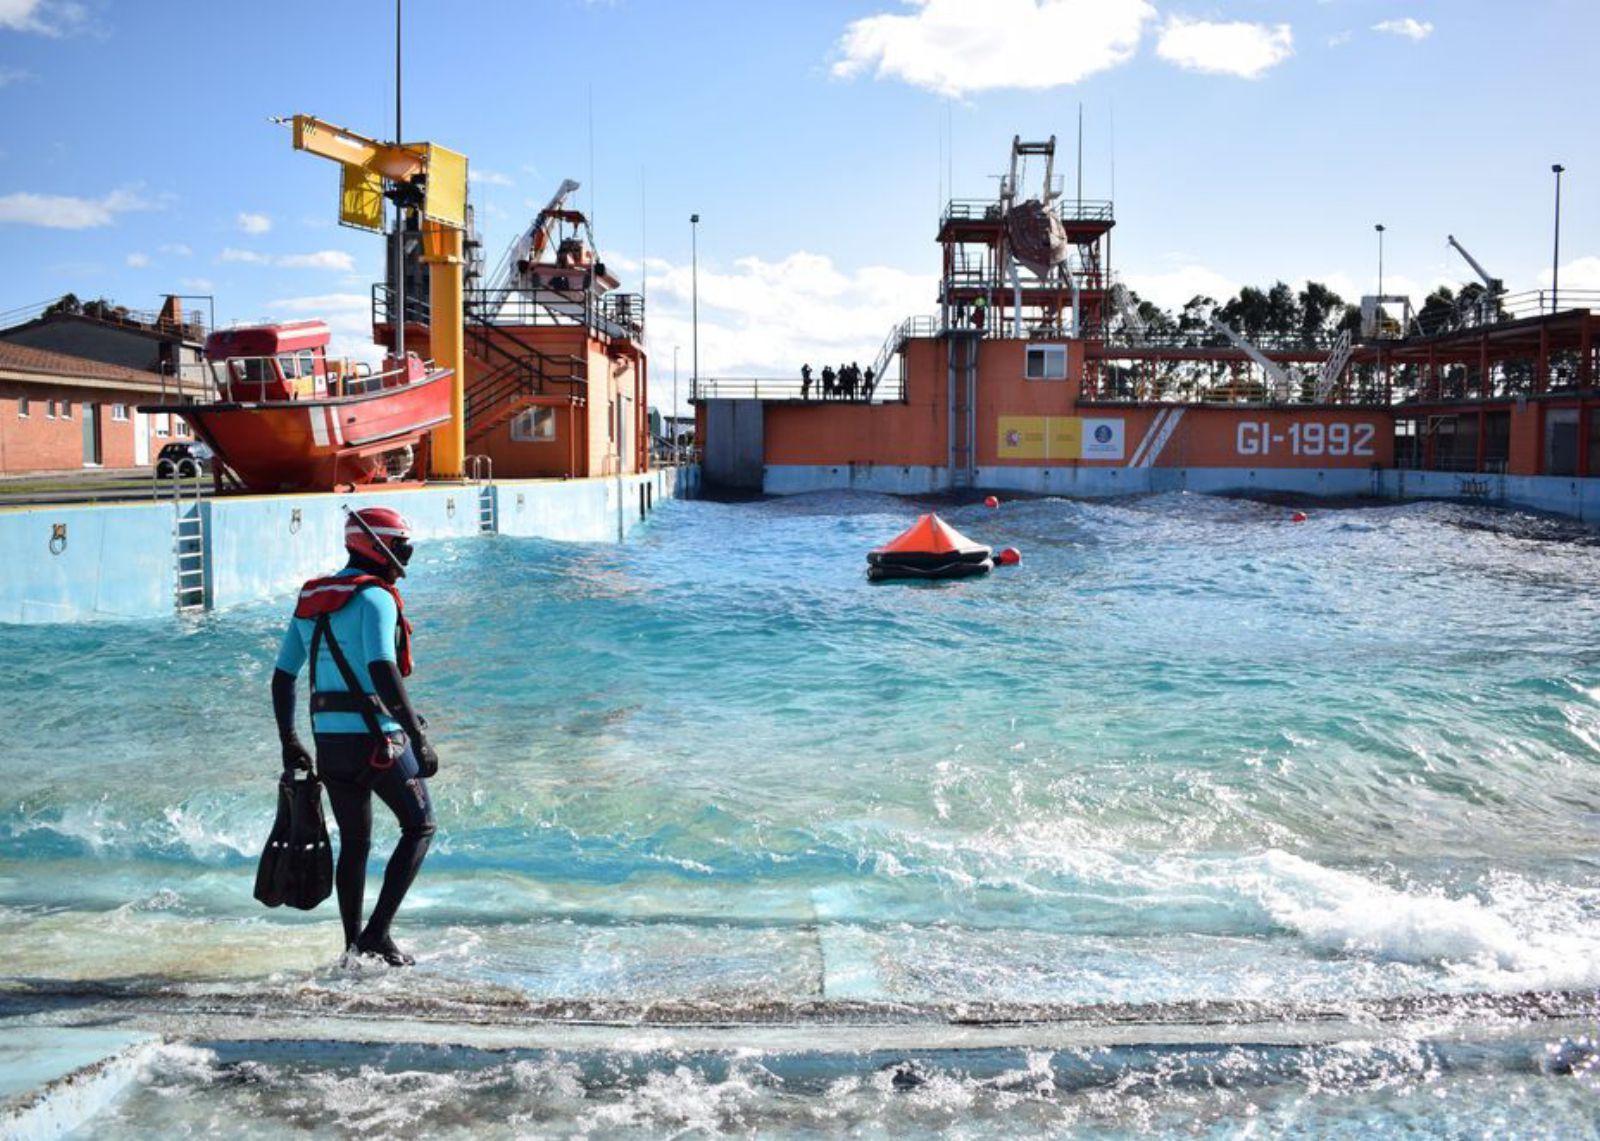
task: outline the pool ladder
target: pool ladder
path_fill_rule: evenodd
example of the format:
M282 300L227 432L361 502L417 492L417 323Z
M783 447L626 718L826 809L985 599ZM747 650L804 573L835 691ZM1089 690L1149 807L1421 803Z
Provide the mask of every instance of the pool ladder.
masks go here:
M175 605L179 612L205 610L208 601L207 556L208 538L200 472L188 480L176 475L171 480L170 495L174 510L173 533L176 572L175 591Z
M492 457L480 454L465 456L467 477L478 487L478 511L479 533L489 534L497 532L497 497L495 493Z

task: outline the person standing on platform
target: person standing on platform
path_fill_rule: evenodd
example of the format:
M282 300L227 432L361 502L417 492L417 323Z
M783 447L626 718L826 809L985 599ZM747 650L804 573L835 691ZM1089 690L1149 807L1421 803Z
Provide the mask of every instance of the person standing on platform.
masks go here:
M802 365L801 372L802 383L801 388L801 392L802 400L808 400L812 379L812 370L808 363Z

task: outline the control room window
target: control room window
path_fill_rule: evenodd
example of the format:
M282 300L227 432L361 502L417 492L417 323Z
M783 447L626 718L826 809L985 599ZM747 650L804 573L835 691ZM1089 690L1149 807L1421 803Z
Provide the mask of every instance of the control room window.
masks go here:
M1066 378L1066 347L1061 345L1028 346L1027 351L1025 377L1029 380L1061 380Z
M18 418L28 418L30 413L30 404L28 396L18 396Z
M518 442L547 442L555 439L555 408L531 408L517 415L511 422L510 432L512 440Z
M123 403L114 403L112 406L112 420L121 422L129 420L127 405Z
M54 399L48 400L46 416L49 420L57 418L58 412L58 402Z
M64 419L72 419L72 402L69 400L63 400L61 404L61 417Z

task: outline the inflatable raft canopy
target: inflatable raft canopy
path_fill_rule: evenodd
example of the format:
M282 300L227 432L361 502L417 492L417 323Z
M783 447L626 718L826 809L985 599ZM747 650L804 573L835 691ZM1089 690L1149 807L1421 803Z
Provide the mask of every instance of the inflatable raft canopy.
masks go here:
M868 578L875 581L896 578L959 578L987 573L993 566L990 548L972 541L947 524L934 513L923 515L908 529L888 543L868 553Z

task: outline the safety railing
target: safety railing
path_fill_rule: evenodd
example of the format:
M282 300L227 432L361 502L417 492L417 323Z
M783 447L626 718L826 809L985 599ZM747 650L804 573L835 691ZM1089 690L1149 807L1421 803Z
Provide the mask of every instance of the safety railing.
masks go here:
M156 332L194 342L204 342L210 330L203 318L186 316L180 321L174 321L160 311L131 309L99 299L82 301L69 295L44 302L39 302L0 312L0 330L44 317L61 314L85 318L106 324L149 332Z
M643 338L645 322L645 303L642 295L617 293L597 295L585 289L466 290L463 297L464 306L471 319L480 325L536 327L585 327L615 339L637 341Z
M1113 202L1107 200L1098 200L1057 198L1055 213L1064 223L1077 222L1114 222ZM956 222L970 221L999 222L1003 216L1000 203L993 199L953 199L947 203L940 225Z
M819 369L808 384L799 376L788 378L728 377L703 377L691 381L691 401L714 399L750 399L766 401L790 401L814 404L879 404L901 401L903 393L902 380L897 376L881 383L875 375L869 390L864 384L857 387L853 395L825 394Z

